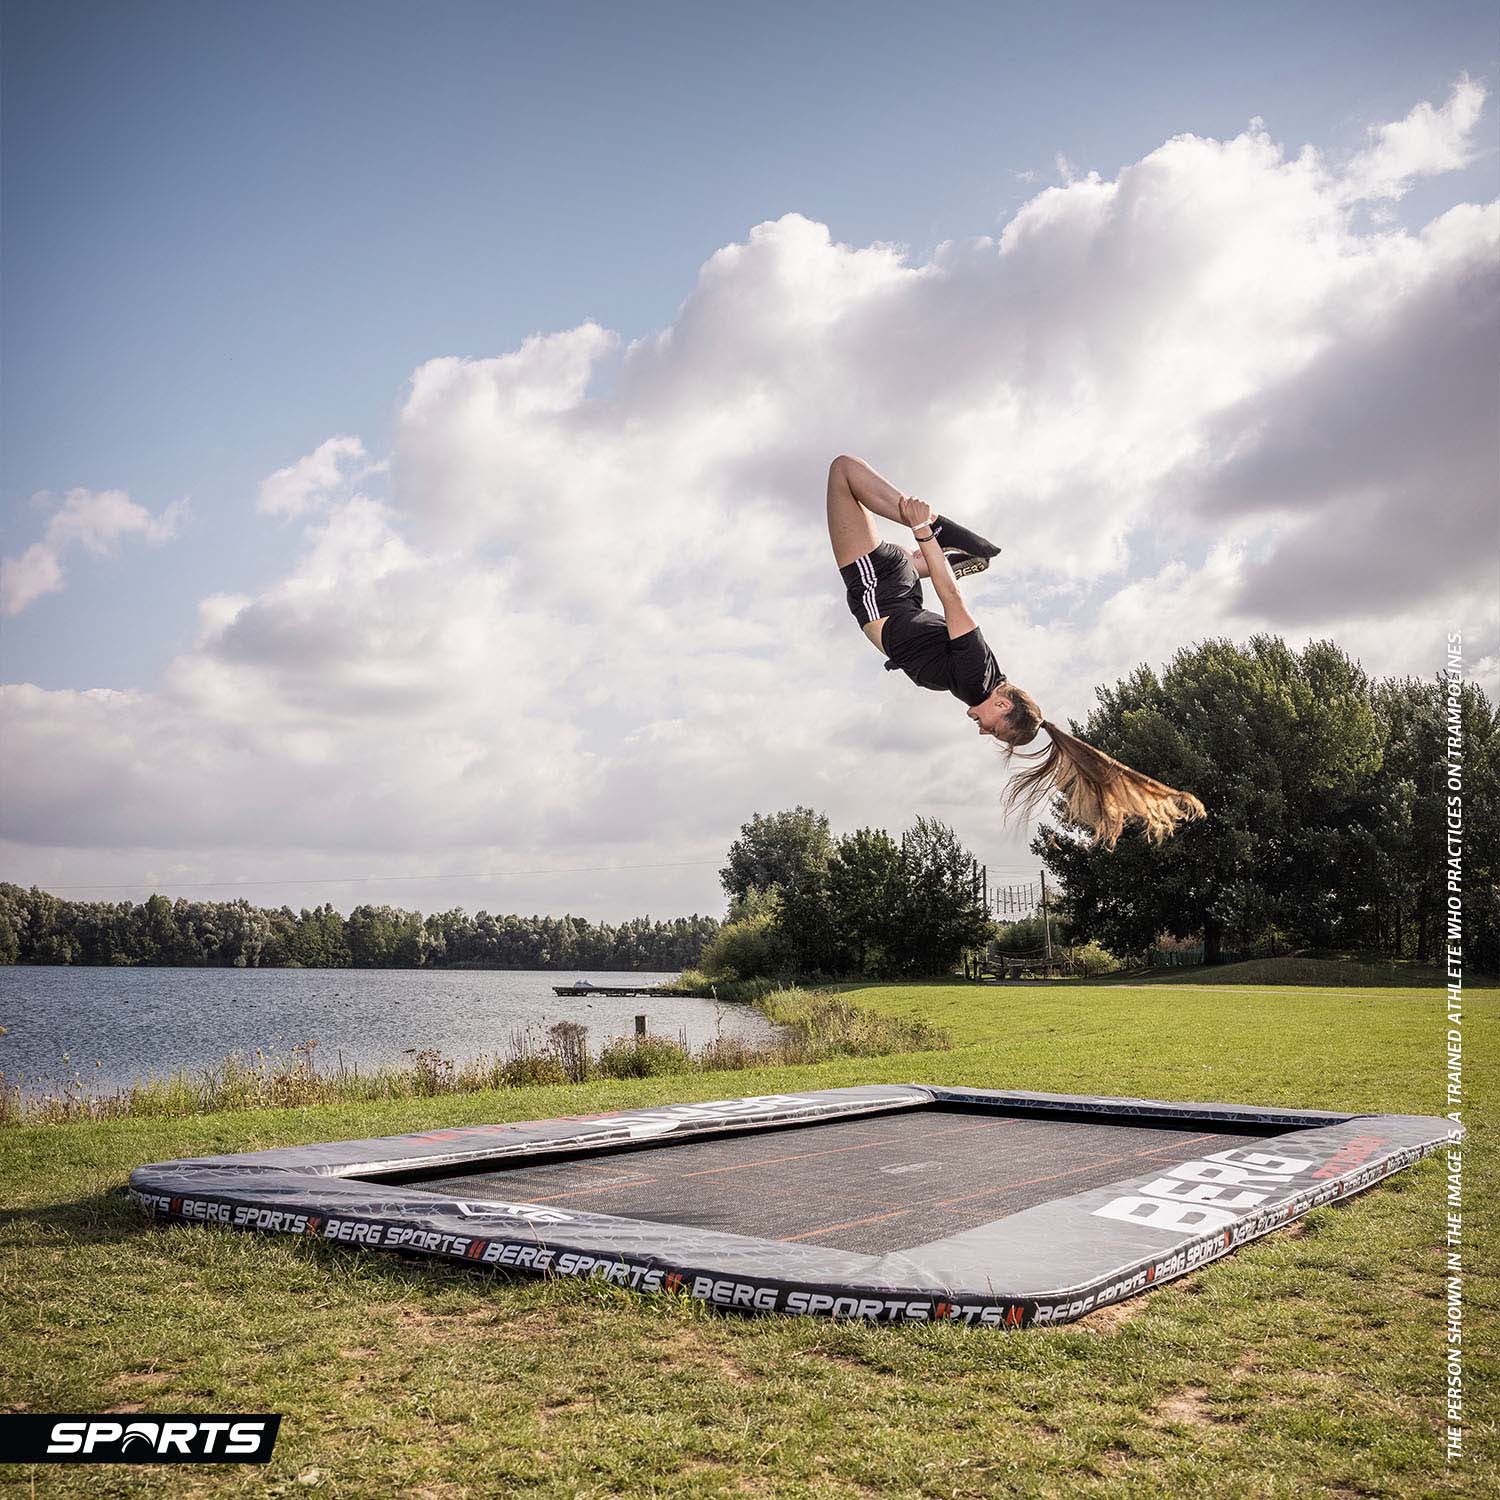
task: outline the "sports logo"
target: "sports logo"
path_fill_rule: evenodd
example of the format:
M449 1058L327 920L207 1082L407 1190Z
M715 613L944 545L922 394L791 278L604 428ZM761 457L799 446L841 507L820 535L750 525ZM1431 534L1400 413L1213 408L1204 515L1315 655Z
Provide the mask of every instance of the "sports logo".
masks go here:
M271 1458L281 1418L276 1414L242 1415L153 1415L133 1420L107 1414L0 1414L0 1463L266 1463Z

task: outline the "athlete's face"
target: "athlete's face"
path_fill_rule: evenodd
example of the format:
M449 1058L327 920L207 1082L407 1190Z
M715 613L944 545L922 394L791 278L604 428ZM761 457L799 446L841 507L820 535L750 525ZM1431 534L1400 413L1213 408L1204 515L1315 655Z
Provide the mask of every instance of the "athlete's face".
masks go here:
M967 716L976 723L981 734L999 737L999 732L1013 709L1013 700L998 690L979 704L967 709Z

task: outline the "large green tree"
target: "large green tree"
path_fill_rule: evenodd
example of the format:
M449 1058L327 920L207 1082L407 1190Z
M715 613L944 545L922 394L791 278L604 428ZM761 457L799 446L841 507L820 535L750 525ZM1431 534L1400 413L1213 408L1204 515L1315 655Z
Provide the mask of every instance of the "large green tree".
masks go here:
M1463 800L1464 848L1463 889L1467 962L1487 972L1500 972L1500 716L1477 685L1465 683L1451 691L1445 681L1404 678L1376 683L1371 699L1384 736L1383 764L1375 794L1376 814L1367 859L1350 867L1350 879L1373 893L1372 940L1385 950L1435 961L1442 956L1446 931L1447 864L1446 859L1450 788L1450 705L1457 718L1459 793Z
M877 975L892 972L894 956L901 946L897 926L904 916L903 867L900 845L885 830L863 828L838 839L827 873L828 907L837 914L837 968L858 975Z
M920 817L902 835L900 854L899 901L893 916L890 952L895 971L910 974L945 974L956 966L965 950L986 945L993 931L981 893L975 861L951 828L935 819Z
M833 851L827 815L802 806L768 815L754 814L730 846L726 865L720 871L721 883L731 901L743 900L751 889L787 888L817 876L826 869Z
M358 968L415 968L421 965L424 954L424 936L421 916L387 906L360 905L353 910L344 925L351 966Z
M1218 961L1227 936L1259 933L1276 924L1312 941L1336 941L1348 923L1344 890L1351 856L1366 840L1354 805L1372 789L1381 764L1382 738L1367 679L1358 665L1330 642L1313 642L1299 653L1273 637L1260 636L1243 647L1218 639L1179 651L1161 675L1144 666L1115 686L1098 690L1098 707L1075 732L1123 761L1202 797L1208 815L1156 848L1131 830L1113 852L1095 848L1060 816L1058 830L1042 830L1033 846L1061 881L1067 915L1076 927L1118 952L1142 952L1163 931L1179 937L1202 933L1207 961Z
M806 976L859 974L872 976L949 973L967 948L983 945L991 931L978 886L974 860L949 827L934 820L919 817L898 842L883 830L861 829L830 845L829 857L804 860L773 886L776 895L774 944L769 948L789 970ZM813 816L824 829L827 820L797 808L797 815Z

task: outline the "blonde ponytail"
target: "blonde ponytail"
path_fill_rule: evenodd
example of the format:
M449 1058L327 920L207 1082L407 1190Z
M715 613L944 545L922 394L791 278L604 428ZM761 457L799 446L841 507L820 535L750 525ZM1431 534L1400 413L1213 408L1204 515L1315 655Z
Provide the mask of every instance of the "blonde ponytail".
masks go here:
M1014 734L999 733L1012 757L1018 744L1030 743L1038 728L1046 730L1051 742L1045 750L1021 759L1032 763L1012 781L1005 798L1007 810L1034 811L1051 792L1063 795L1067 819L1091 830L1094 844L1113 849L1127 822L1138 821L1149 841L1157 844L1176 831L1182 822L1205 817L1205 808L1197 796L1170 787L1135 770L1044 719L1029 695L1008 685L1001 690L1017 701L1012 716Z

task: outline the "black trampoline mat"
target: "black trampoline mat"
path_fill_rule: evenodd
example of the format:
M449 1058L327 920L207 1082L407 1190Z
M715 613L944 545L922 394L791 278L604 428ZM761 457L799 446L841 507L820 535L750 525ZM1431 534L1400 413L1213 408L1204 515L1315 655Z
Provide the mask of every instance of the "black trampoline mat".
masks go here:
M513 1167L426 1177L415 1187L481 1201L527 1202L872 1254L906 1249L990 1222L1041 1203L1151 1173L1228 1147L1261 1143L1266 1132L1217 1131L1208 1127L1027 1118L945 1109L919 1109L550 1161L533 1159Z

